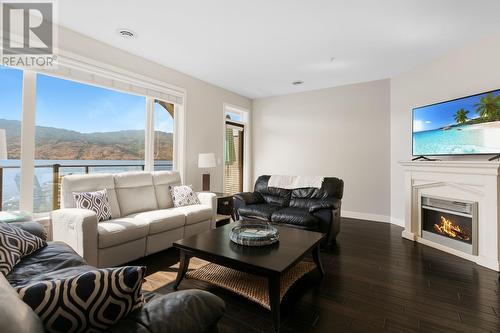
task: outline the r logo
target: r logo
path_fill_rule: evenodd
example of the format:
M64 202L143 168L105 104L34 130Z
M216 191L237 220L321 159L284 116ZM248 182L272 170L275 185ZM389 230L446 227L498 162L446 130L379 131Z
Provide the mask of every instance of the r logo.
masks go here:
M53 3L49 2L21 3L17 2L2 2L3 55L35 54L40 55L53 53Z

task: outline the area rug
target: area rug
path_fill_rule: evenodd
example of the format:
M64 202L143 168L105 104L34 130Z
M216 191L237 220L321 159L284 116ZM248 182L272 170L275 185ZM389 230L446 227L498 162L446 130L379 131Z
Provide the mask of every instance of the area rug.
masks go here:
M207 264L197 269L191 270L186 275L187 278L195 279L209 283L231 291L244 297L270 310L267 278L246 273L211 263ZM285 273L281 278L280 289L280 303L284 296L291 286L302 277L316 268L315 264L311 262L300 262Z
M165 269L151 273L146 276L142 286L142 290L152 292L157 291L176 280L177 275L179 268L179 262ZM188 272L194 270L198 269L208 264L209 262L196 258L191 258L188 268Z

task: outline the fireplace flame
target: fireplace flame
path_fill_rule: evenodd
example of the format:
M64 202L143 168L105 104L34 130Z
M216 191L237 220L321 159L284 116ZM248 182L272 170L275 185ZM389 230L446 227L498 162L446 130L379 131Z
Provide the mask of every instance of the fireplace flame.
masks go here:
M438 224L434 224L434 229L438 232L442 234L444 234L452 238L457 238L464 241L468 241L471 237L465 233L458 225L454 224L451 220L447 219L443 216L440 216L441 222L438 226Z

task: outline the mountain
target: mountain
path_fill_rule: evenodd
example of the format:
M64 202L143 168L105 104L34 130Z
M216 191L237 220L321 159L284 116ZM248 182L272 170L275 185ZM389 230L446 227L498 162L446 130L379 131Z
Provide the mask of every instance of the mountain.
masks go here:
M83 133L69 130L50 127L36 126L36 142L35 159L68 160L142 160L144 155L145 130L129 130L109 132ZM0 119L0 127L6 130L9 159L20 159L20 151L21 121ZM173 134L155 130L155 151L157 151L155 158L161 160L172 160L173 150Z

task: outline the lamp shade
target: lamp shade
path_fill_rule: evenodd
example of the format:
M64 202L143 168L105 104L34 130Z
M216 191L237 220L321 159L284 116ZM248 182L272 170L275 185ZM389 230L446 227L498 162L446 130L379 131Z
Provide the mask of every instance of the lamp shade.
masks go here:
M5 129L0 129L0 160L4 160L8 159L7 150L7 146L6 133Z
M201 168L212 168L216 167L215 153L200 153L198 159L198 167Z

